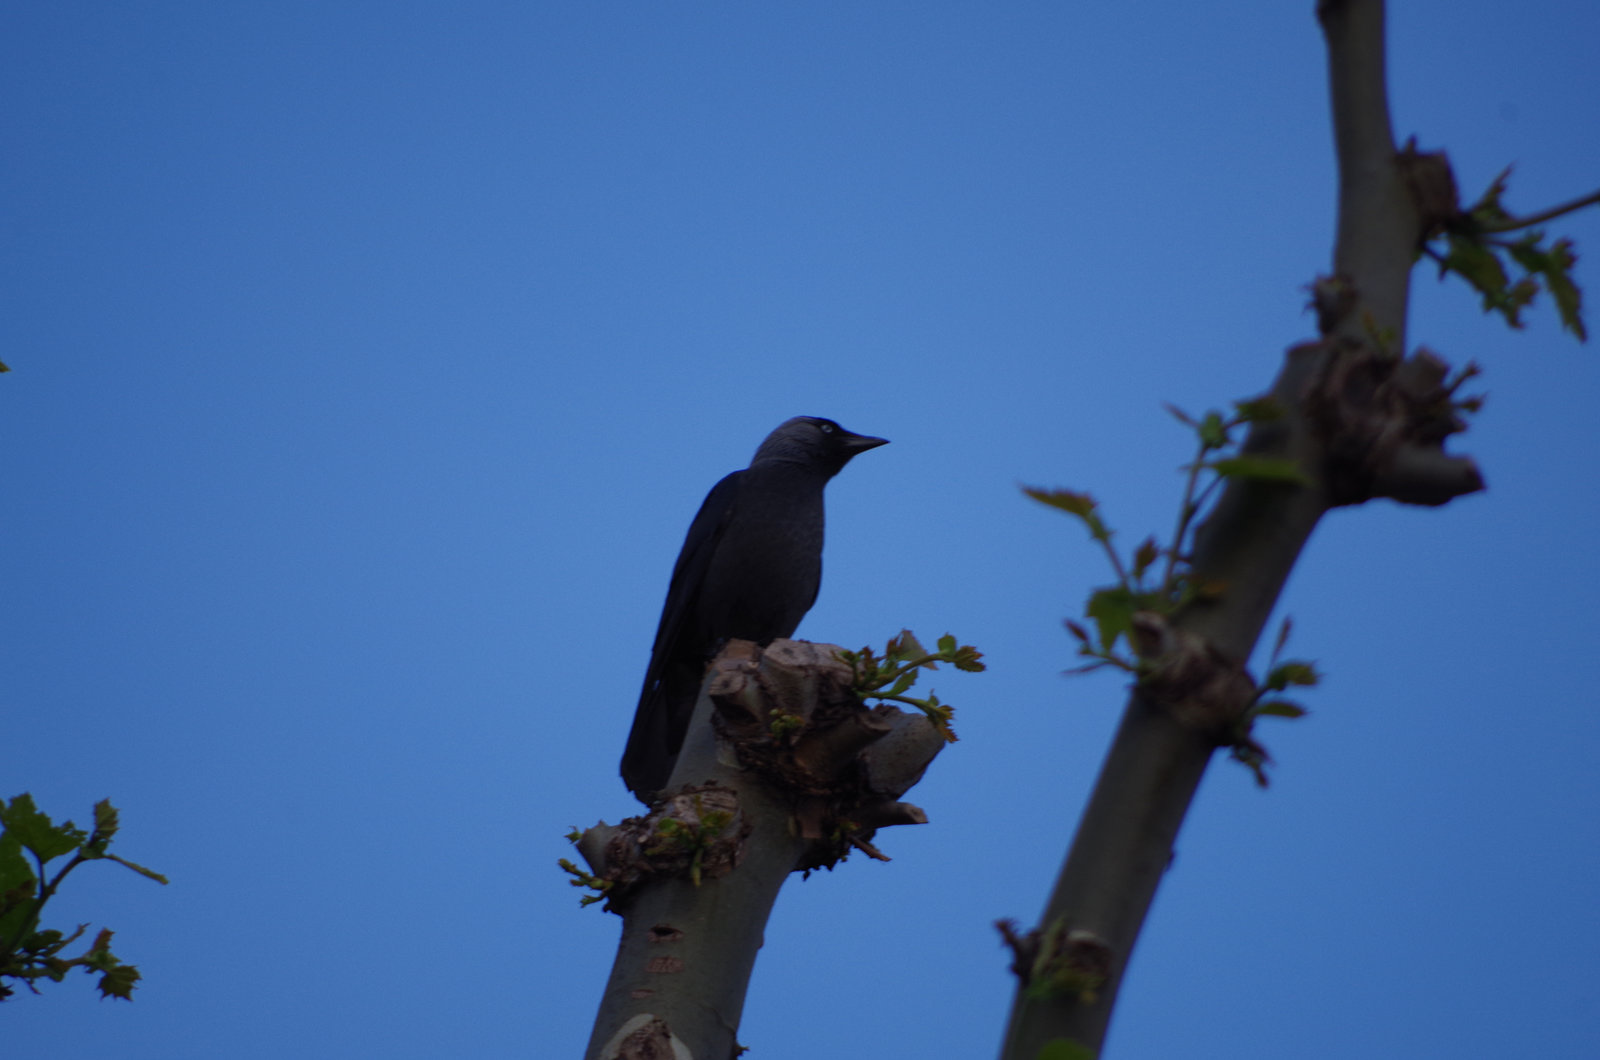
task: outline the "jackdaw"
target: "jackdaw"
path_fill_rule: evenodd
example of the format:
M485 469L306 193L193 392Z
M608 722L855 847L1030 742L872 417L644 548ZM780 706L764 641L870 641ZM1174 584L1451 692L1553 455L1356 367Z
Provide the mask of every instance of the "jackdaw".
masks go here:
M621 763L621 774L630 790L647 804L668 782L694 709L708 663L727 640L737 638L761 643L791 636L816 599L820 587L824 530L823 490L827 482L856 454L887 443L886 439L854 434L827 418L795 417L782 424L762 442L748 468L727 475L711 490L694 519L674 568L636 712Z

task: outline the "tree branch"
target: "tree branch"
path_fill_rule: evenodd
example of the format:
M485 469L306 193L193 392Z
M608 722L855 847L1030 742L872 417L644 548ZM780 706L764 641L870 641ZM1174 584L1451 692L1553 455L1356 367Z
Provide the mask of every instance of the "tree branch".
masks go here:
M1172 641L1202 644L1219 665L1241 667L1248 658L1304 544L1333 500L1326 483L1331 454L1350 460L1339 448L1353 446L1310 412L1314 407L1339 407L1376 393L1388 378L1377 368L1357 381L1377 380L1371 388L1328 396L1327 391L1350 375L1334 370L1349 356L1387 362L1393 374L1403 350L1410 269L1433 212L1418 203L1453 197L1442 157L1395 152L1384 82L1383 0L1322 0L1318 7L1329 55L1330 91L1339 173L1338 223L1332 262L1341 296L1318 309L1323 338L1289 350L1271 393L1287 414L1280 420L1253 424L1244 453L1294 460L1306 472L1312 486L1231 478L1196 534L1192 566L1198 581L1224 586L1217 598L1198 601L1176 617ZM1161 702L1142 684L1132 694L1038 929L1023 938L1011 934L1020 982L1002 1055L1007 1060L1034 1060L1048 1043L1066 1039L1098 1055L1128 962L1192 798L1215 749L1230 738Z
M1384 5L1382 0L1320 0L1316 11L1323 28L1329 61L1329 87L1339 180L1337 229L1333 266L1336 274L1353 281L1364 312L1352 314L1336 332L1340 337L1361 338L1369 313L1375 329L1393 333L1392 348L1404 349L1404 328L1412 254L1419 240L1417 209L1395 164L1395 149L1389 114L1385 72Z

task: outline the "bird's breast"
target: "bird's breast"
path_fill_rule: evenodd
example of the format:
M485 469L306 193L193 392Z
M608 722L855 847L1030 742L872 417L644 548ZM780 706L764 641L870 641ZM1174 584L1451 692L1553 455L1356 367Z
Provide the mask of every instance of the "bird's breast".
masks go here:
M823 540L823 513L819 489L814 497L789 495L741 497L740 510L726 529L707 571L701 598L710 611L703 617L721 637L735 637L763 642L792 635L815 598L820 584Z

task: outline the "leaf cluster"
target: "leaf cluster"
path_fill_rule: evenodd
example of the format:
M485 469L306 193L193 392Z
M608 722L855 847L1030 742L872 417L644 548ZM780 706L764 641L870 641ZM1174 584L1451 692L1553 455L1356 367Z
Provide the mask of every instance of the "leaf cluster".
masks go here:
M1190 561L1195 522L1210 495L1226 480L1239 479L1290 486L1308 484L1308 478L1295 461L1240 453L1241 432L1250 425L1281 419L1284 410L1271 397L1235 402L1231 416L1215 410L1197 418L1169 404L1168 411L1194 433L1197 449L1194 459L1181 469L1187 477L1175 527L1168 543L1148 536L1125 561L1114 544L1114 532L1100 515L1097 502L1088 494L1070 490L1023 487L1027 496L1078 519L1106 554L1117 581L1092 591L1083 610L1086 624L1069 618L1063 623L1078 645L1077 655L1091 661L1066 671L1073 675L1110 667L1142 679L1150 674L1155 660L1144 656L1161 648L1135 629L1140 613L1160 615L1166 627L1189 604L1217 597L1224 588L1194 574ZM1268 753L1248 735L1258 716L1303 717L1304 707L1275 695L1293 685L1315 685L1319 678L1311 663L1276 661L1291 628L1286 618L1265 680L1257 686L1254 700L1240 719L1232 754L1251 769L1263 786Z
M30 794L25 793L0 803L0 941L0 1001L16 992L9 980L19 981L38 994L36 983L40 978L60 982L73 967L100 974L99 988L103 996L129 999L140 974L135 966L122 963L109 949L113 932L102 928L86 951L71 959L60 954L86 932L89 925L80 925L70 933L39 927L42 911L69 873L88 860L111 860L165 885L167 878L111 852L108 848L119 827L118 811L106 799L94 804L94 829L86 833L70 820L58 825L38 810ZM46 869L49 863L65 856L69 860L52 874Z
M1509 214L1501 203L1510 175L1510 167L1498 175L1476 204L1444 224L1437 238L1420 249L1439 265L1441 279L1450 272L1460 276L1481 296L1483 311L1500 313L1511 328L1522 329L1521 311L1532 303L1541 288L1550 292L1563 326L1583 342L1587 336L1582 317L1581 291L1571 276L1577 258L1570 238L1547 243L1544 231ZM1590 203L1593 197L1570 206L1571 210ZM1506 238L1502 234L1525 230L1515 238Z
M852 689L859 698L903 703L922 711L947 742L958 740L951 726L953 707L940 701L931 689L926 699L906 694L915 684L922 669L937 670L940 663L948 663L965 672L982 672L987 668L981 661L982 653L971 645L959 645L954 635L946 634L937 641L937 650L929 652L910 630L903 630L889 641L881 655L876 654L869 645L858 652L841 650L837 657L852 668Z
M580 907L586 906L606 900L616 882L604 876L598 876L585 871L568 858L559 858L558 863L559 867L573 877L569 882L571 886L590 889L597 893L580 896ZM584 834L575 825L564 837L576 846Z
M1320 683L1321 675L1313 663L1302 660L1278 660L1292 630L1292 620L1286 617L1280 627L1266 675L1257 686L1254 701L1240 720L1230 755L1251 770L1259 786L1266 787L1268 783L1265 767L1271 759L1264 748L1249 735L1255 719L1261 717L1277 717L1294 720L1303 717L1309 712L1301 704L1279 694L1293 687L1314 687Z
M559 858L558 866L574 878L568 881L571 886L593 889L596 893L580 895L580 907L606 900L608 892L615 882L605 877L596 876L583 870L568 858Z
M716 843L722 840L724 833L734 816L731 812L723 810L706 811L696 796L695 804L697 815L692 823L664 815L657 823L654 841L644 849L647 856L671 853L689 858L688 875L693 885L697 887L701 884L706 855Z
M1114 533L1098 512L1098 502L1089 494L1070 490L1022 487L1027 496L1079 519L1106 554L1117 580L1092 592L1083 611L1088 625L1069 619L1064 624L1079 645L1078 654L1092 661L1069 672L1082 673L1110 666L1135 675L1141 672L1140 660L1130 637L1136 613L1151 612L1171 618L1193 601L1216 597L1221 588L1194 576L1188 560L1197 516L1213 491L1227 479L1243 479L1292 485L1308 483L1306 475L1293 460L1242 454L1237 449L1241 430L1249 425L1282 418L1282 408L1270 397L1236 402L1231 416L1215 410L1197 418L1169 404L1168 411L1195 434L1197 450L1194 460L1183 466L1186 482L1176 525L1168 543L1148 536L1125 561L1114 544Z

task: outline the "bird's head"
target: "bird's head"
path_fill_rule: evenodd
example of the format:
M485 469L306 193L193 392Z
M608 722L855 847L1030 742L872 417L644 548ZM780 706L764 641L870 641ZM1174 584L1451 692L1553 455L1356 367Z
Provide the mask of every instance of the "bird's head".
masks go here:
M768 435L757 450L751 466L767 463L795 463L820 468L830 475L835 474L856 454L886 444L888 439L856 434L845 429L834 421L819 417L802 416L789 419Z

